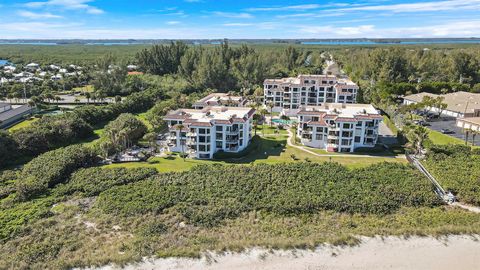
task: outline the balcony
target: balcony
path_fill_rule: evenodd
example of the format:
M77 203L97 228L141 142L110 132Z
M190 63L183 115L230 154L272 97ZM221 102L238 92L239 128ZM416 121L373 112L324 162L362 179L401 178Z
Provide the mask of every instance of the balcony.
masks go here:
M310 128L305 129L301 130L301 134L312 134L312 131L314 131Z
M226 131L226 134L229 135L238 135L238 134L240 130L237 129L237 130Z

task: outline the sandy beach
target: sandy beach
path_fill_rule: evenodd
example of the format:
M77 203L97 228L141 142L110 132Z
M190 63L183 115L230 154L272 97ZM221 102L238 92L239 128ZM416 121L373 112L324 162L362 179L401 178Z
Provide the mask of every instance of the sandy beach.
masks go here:
M238 270L265 269L269 270L278 269L295 269L322 270L326 269L341 270L347 269L364 270L402 269L443 270L459 269L466 270L480 269L480 236L452 236L447 238L437 239L429 237L422 238L416 237L405 239L395 237L379 238L362 238L362 244L352 247L334 247L327 245L322 246L314 250L298 250L274 251L258 248L250 249L242 253L227 253L221 254L207 253L200 259L171 258L159 259L145 259L142 263L127 265L124 269L140 269L197 270L216 270L225 269ZM119 268L110 265L100 268L106 270Z

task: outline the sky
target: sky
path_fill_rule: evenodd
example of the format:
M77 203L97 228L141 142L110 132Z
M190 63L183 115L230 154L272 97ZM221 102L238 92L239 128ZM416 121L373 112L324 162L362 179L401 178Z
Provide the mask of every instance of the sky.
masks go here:
M480 0L451 0L435 1L405 0L399 1L377 0L316 1L280 0L115 0L37 0L31 1L9 0L0 0L0 39L215 39L220 38L243 39L292 38L396 38L443 37L480 37Z

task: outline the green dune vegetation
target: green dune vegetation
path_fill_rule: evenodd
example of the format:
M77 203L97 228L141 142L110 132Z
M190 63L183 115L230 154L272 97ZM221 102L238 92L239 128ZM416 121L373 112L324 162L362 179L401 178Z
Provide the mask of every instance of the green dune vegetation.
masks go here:
M445 146L438 146L432 148L428 156L423 162L426 167L444 188L452 192L460 201L480 206L480 153L478 148L472 148L468 146L460 145L447 145Z
M218 164L198 165L184 172L160 173L154 168L121 168L89 167L87 163L77 162L81 155L87 159L92 156L82 145L56 150L55 154L44 154L33 160L21 171L4 171L0 176L0 253L0 268L31 269L63 269L86 266L98 266L110 263L122 264L137 261L146 256L180 256L197 257L204 251L241 250L248 247L259 246L270 248L312 248L325 242L340 245L353 245L359 242L359 236L390 235L438 235L480 233L480 215L444 206L434 194L428 180L410 166L398 163L379 163L367 167L349 169L335 162L299 162L227 166ZM71 161L67 163L58 162L60 156ZM48 163L54 166L40 166Z

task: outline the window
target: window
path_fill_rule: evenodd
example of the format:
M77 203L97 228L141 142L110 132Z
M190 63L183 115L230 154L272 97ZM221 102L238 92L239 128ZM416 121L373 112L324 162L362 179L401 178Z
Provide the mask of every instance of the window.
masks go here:
M223 131L223 126L216 126L216 131Z
M316 140L323 140L323 134L316 134Z
M210 146L208 145L198 145L198 151L203 152L209 152L210 150Z
M316 130L317 133L323 133L324 132L324 128L322 127L317 127Z
M221 141L217 141L216 144L216 148L223 148L223 142Z
M342 139L342 145L349 146L347 145L351 145L351 140L346 139Z
M349 123L344 123L343 126L343 128L348 129L349 129L353 126Z
M361 141L361 137L357 136L355 138L355 143L360 143Z

